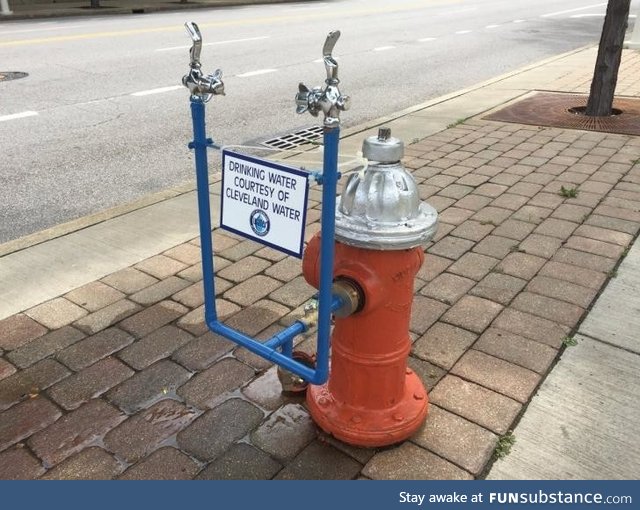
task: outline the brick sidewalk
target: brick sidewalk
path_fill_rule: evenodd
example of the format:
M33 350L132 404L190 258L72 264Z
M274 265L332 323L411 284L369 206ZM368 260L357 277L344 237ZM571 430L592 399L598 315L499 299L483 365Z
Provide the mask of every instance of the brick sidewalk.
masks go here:
M416 282L411 332L414 342L409 363L430 390L431 407L427 423L409 442L383 450L351 448L318 432L299 399L281 397L274 366L206 330L204 325L198 240L194 240L0 322L0 478L278 478L469 479L483 476L500 436L509 431L570 336L640 229L640 139L628 136L490 122L475 118L408 146L405 162L419 182L420 195L440 211L440 228ZM314 290L302 280L300 262L253 243L215 231L218 303L223 320L251 335L267 336L282 325L290 324ZM311 192L308 237L319 229L318 194ZM562 196L561 188L578 191L575 197ZM312 350L311 339L300 345Z

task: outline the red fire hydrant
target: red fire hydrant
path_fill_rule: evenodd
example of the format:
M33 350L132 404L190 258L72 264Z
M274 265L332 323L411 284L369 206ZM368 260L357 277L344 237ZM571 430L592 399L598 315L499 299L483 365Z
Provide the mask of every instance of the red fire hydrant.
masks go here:
M334 280L341 289L355 289L355 312L346 317L335 317L335 326L332 336L330 377L326 385L310 386L307 392L307 403L313 419L324 430L346 443L368 447L390 445L408 438L420 427L427 415L428 396L418 376L406 365L411 346L409 335L414 279L424 260L422 245L433 237L437 228L437 213L434 208L420 201L415 181L400 163L404 150L402 141L390 137L390 129L381 129L377 137L368 137L363 144L363 155L370 163L366 170L350 175L336 213L336 235ZM320 232L308 244L303 260L303 273L309 284L318 287Z

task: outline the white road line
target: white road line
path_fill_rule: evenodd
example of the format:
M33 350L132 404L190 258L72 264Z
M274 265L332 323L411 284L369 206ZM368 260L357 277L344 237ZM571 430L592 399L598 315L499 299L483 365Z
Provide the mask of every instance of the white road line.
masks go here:
M580 14L572 15L569 17L574 19L577 18L596 17L604 17L605 15L605 13L600 13L598 14L593 13L589 14Z
M237 43L267 39L271 36L260 36L256 37L240 39L220 41L207 43L204 43L203 46L210 46ZM172 47L156 49L155 51L170 51L177 50L190 49L192 46L176 46Z
M435 14L437 15L449 15L478 10L477 9L476 7L472 7L470 8L465 8L456 10L446 11L438 13Z
M385 51L390 50L396 48L393 46L384 46L380 47L377 47L372 50L374 51Z
M170 51L188 49L192 47L190 46L175 46L173 47L161 48L154 50L157 51L161 52L164 51Z
M318 2L313 5L314 6L306 5L293 5L289 7L290 11L292 9L299 9L297 10L304 9L302 10L310 9L314 9L326 7L328 4L325 2Z
M240 74L239 74L235 76L243 78L246 77L250 77L275 72L278 70L276 69L261 69L263 70L259 70Z
M75 28L79 28L87 26L86 24L78 25L70 25L62 26L46 27L34 29L27 29L8 31L3 31L2 33L3 35L10 34L26 33L39 32L43 32L48 31L70 29Z
M432 37L428 37L419 39L418 38L418 42L430 42L436 40L436 38Z
M163 93L181 89L185 87L177 85L175 86L170 86L153 89L146 90L133 93L129 94L132 96L138 97L150 95Z
M605 2L603 3L595 4L578 8L571 9L567 10L554 12L541 15L541 17L549 17L577 11L589 9L596 7L600 7L608 4Z
M494 24L492 25L488 25L484 28L487 29L491 29L499 27L501 25Z
M603 17L607 14L603 13L595 14L596 13L592 13L590 14L579 14L570 16L570 18L576 18L595 17ZM629 13L628 18L632 19L637 17L638 16L634 14L630 14Z
M318 5L310 6L305 5L303 6L295 6L283 9L282 11L285 12L293 12L297 13L315 10L324 9L326 8L326 4L316 4Z
M34 116L38 116L38 112L32 111L25 111L19 113L1 116L0 117L0 122L5 121L13 120L23 118Z
M514 20L513 23L522 23L526 21L525 19L516 19L518 20Z
M455 32L456 35L460 35L467 34L473 32L470 30L460 30Z
M255 37L245 38L239 39L229 40L213 42L209 43L204 43L203 46L208 46L221 45L233 43L246 42L253 41L262 40L270 38L270 36L259 36Z

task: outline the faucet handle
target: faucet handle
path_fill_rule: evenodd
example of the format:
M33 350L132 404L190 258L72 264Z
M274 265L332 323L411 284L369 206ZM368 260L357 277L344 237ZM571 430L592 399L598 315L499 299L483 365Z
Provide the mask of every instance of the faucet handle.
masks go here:
M222 70L217 68L214 73L206 76L207 86L207 91L214 95L225 95L224 84L222 80Z
M193 42L192 46L190 50L190 64L191 68L200 66L200 57L202 45L202 37L199 28L195 22L186 22L185 26Z
M338 62L332 57L333 50L341 34L339 30L331 31L327 36L323 49L323 58L327 74L327 84L335 84L339 83L338 76Z
M299 90L295 97L297 107L296 109L296 113L301 114L307 111L313 115L314 117L318 115L320 109L318 101L322 93L319 87L310 90L307 86L302 83L299 83Z
M299 90L295 97L296 107L296 113L301 114L305 112L309 109L309 90L307 86L302 83L299 83Z

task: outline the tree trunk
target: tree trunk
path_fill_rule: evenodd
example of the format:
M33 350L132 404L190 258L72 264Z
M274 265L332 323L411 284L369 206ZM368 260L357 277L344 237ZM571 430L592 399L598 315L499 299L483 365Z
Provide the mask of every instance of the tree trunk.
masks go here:
M598 51L596 63L588 101L585 113L588 116L610 116L612 112L612 107L626 29L631 0L609 0Z

